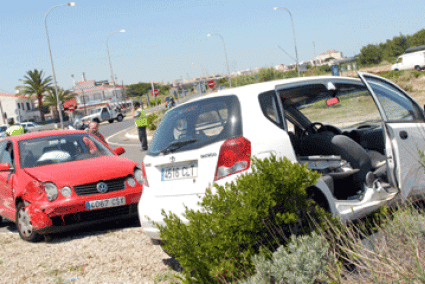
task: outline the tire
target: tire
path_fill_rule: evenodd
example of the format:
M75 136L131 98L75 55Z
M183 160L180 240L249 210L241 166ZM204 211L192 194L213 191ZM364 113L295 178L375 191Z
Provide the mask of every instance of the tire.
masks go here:
M417 71L421 71L421 70L420 66L416 66L413 68Z
M24 208L26 206L22 202L18 204L16 212L16 223L19 234L22 239L29 242L35 242L41 239L41 237L38 233L34 232L32 226L30 217Z
M113 119L109 119L108 121L109 123L113 123L115 121Z
M123 120L123 116L122 115L118 115L117 117L117 121L120 122Z

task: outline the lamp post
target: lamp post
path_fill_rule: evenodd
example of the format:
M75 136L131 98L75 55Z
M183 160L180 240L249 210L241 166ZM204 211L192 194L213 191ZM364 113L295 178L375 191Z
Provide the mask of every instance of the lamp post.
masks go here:
M113 82L114 90L114 94L116 103L118 102L117 97L116 90L116 86L113 74L113 71L110 57L108 44L108 40L109 38L112 34L120 32L123 33L125 32L125 29L122 29L122 30L111 32L108 36L106 40L107 53L108 55L109 62L111 74L111 81Z
M221 39L223 43L225 58L226 59L227 71L229 75L229 85L231 89L232 85L231 87L231 82L230 71L228 61L227 54L225 46L225 43L223 38L220 34L216 33L212 33L214 34L207 34L208 38L209 37L213 35L218 35Z
M283 9L287 11L289 13L291 21L293 33L294 41L295 50L296 58L296 64L298 73L298 77L300 77L299 63L298 59L298 55L296 41L294 25L292 15L288 9L286 8L278 7L274 7L274 10Z
M74 2L70 2L70 3L58 5L53 7L46 13L45 18L45 27L47 40L49 51L51 61L53 77L55 88L55 93L57 101L57 107L59 111L59 116L62 130L64 128L63 119L61 110L60 106L60 102L58 94L57 83L56 79L55 72L52 55L49 38L47 26L47 17L49 13L50 13L52 9L63 6L75 6L75 4Z

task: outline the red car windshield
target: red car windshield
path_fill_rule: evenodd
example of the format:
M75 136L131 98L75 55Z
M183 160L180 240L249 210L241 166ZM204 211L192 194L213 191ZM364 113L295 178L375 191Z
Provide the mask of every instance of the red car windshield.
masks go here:
M19 141L19 147L21 168L27 168L67 162L81 160L110 155L115 155L108 148L91 135L87 134L70 134L66 135L59 135L43 137Z

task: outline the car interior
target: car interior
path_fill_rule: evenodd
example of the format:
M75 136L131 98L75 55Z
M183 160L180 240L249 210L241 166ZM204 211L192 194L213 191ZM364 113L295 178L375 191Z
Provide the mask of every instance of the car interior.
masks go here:
M325 181L337 199L344 200L360 198L364 191L364 187L388 186L384 135L380 115L365 87L361 85L341 84L331 84L331 86L320 84L315 84L287 89L278 92L284 111L284 115L288 129L288 133L298 160L303 163L308 162L310 168L321 172ZM373 106L376 112L371 116Z

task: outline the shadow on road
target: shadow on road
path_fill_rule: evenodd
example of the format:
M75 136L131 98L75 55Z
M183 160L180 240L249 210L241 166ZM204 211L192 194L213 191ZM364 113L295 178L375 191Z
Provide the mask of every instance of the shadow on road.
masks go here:
M90 236L102 235L107 233L121 230L127 228L133 228L140 227L139 219L136 217L130 219L108 222L86 227L79 228L71 231L64 232L45 235L44 241L53 244L57 244L83 238ZM7 221L3 221L0 225L0 233L5 233L9 232L18 234L17 227L13 222Z

